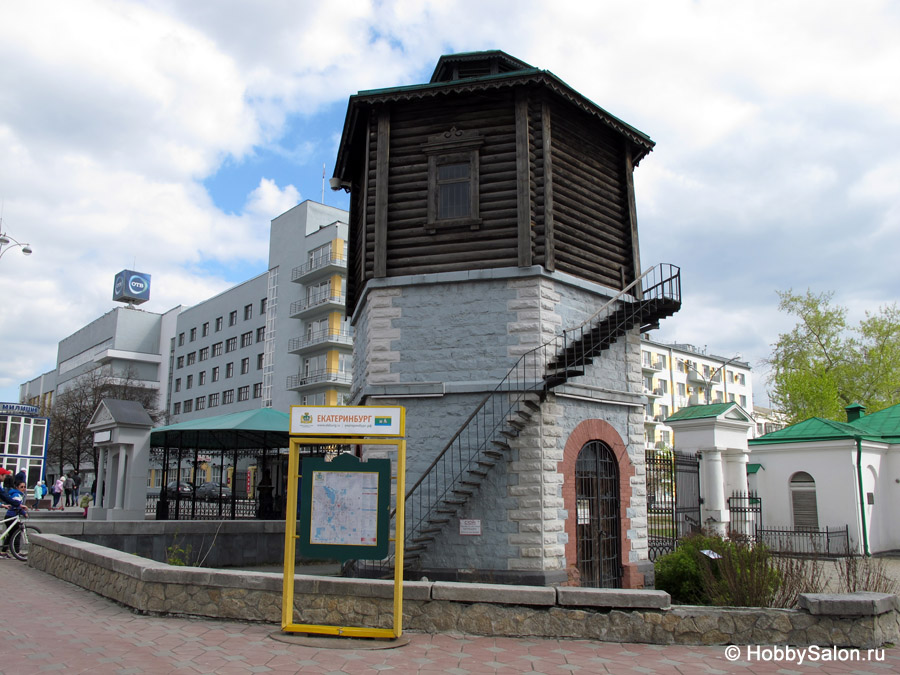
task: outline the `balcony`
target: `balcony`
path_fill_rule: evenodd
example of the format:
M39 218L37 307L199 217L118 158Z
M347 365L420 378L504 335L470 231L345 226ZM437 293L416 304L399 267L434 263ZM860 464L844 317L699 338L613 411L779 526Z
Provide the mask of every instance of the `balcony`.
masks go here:
M314 295L304 300L297 301L291 304L290 309L290 316L295 319L302 318L325 309L330 310L340 309L344 308L346 301L345 295L341 294L335 294L328 292Z
M344 329L340 329L337 333L329 329L324 329L310 334L302 338L290 338L287 352L294 354L299 354L316 349L320 346L352 345L353 341L353 336L350 330Z
M653 398L658 398L663 396L662 388L658 387L652 390L649 388L644 386L643 391L643 395Z
M646 372L659 372L664 370L661 359L653 359L643 358L642 361L642 370Z
M305 375L301 374L288 376L286 382L286 386L287 390L300 391L325 384L333 384L350 386L352 379L351 373L316 371Z
M712 374L702 373L696 369L696 366L692 366L688 369L687 378L689 382L699 383L704 385L721 384L721 371L716 371Z
M291 281L299 283L305 283L315 278L336 273L346 273L347 263L346 256L328 255L318 256L305 264L292 268Z

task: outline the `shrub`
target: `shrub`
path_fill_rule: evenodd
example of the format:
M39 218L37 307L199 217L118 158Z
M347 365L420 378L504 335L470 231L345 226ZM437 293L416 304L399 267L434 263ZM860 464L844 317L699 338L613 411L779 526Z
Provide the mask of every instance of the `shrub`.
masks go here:
M656 562L656 588L669 592L675 604L697 604L723 606L766 607L794 607L799 593L820 592L824 587L822 566L817 559L774 556L766 546L739 539L729 540L707 535L693 535L680 541L676 551L661 557ZM703 550L715 552L719 557L709 557Z
M900 592L900 586L897 581L888 576L883 559L873 558L856 554L852 554L837 561L837 571L838 593L851 593L861 591L866 591L893 594Z
M680 540L675 551L660 557L655 564L656 588L668 592L675 604L711 604L711 598L705 587L701 570L701 559L706 557L700 551L708 549L720 553L724 545L722 538L701 534L694 534Z

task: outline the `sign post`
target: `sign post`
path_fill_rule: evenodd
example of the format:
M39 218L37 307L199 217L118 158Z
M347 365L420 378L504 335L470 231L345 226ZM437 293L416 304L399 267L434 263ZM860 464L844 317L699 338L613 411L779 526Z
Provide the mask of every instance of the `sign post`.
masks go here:
M282 631L355 637L398 638L402 633L402 594L404 531L405 460L405 409L401 407L371 407L293 406L291 410L285 543ZM299 449L305 445L384 445L397 447L396 519L393 628L294 624L294 571L298 541L301 553L315 557L378 560L387 556L389 547L390 508L390 460L374 459L364 462L351 455L342 455L329 462L321 458L306 458L300 468ZM300 520L298 533L298 492L300 497Z

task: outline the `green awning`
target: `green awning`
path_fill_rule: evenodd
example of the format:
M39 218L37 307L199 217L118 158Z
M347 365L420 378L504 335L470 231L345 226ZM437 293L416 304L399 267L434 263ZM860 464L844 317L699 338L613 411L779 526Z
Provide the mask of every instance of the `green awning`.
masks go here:
M290 416L286 413L267 408L263 408L206 418L197 419L154 429L151 433L151 447L172 447L214 450L281 448L289 448L289 436Z

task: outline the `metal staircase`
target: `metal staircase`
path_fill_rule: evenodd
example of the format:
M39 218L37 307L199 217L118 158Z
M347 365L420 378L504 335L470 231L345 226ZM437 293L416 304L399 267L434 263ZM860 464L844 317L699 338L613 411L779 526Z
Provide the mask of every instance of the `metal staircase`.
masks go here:
M572 378L584 374L587 366L628 331L637 326L642 332L658 326L658 321L675 313L680 307L680 269L670 264L661 264L648 270L608 302L586 322L576 328L567 330L550 341L524 354L495 389L487 395L406 494L405 541L404 567L415 568L423 554L445 526L476 491L493 467L506 459L510 444L538 413L548 392ZM374 565L357 563L355 573L371 576L390 572L392 559Z

